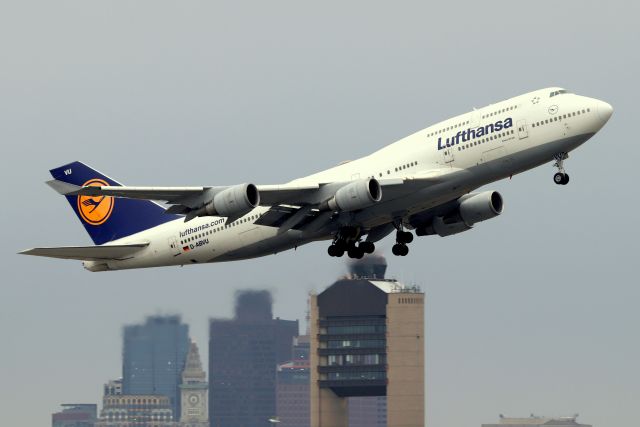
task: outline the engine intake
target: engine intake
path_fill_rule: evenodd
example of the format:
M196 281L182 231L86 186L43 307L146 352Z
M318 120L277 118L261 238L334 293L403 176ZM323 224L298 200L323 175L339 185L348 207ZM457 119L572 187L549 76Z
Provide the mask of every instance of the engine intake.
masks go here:
M352 182L338 189L334 196L325 202L321 204L320 209L322 210L343 211L348 212L366 208L380 201L382 197L382 191L379 182L373 178L369 178Z
M501 214L503 210L503 200L501 195L496 191L487 191L482 193L466 195L460 198L459 213L462 220L467 224L471 226L476 223L490 219Z

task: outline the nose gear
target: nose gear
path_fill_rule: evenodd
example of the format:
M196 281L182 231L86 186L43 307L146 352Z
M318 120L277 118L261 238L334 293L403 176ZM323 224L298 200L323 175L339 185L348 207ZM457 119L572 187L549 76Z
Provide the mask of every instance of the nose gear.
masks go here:
M568 153L564 152L561 152L554 155L555 162L553 166L558 168L558 172L554 176L554 182L559 185L564 185L568 184L569 180L569 175L565 172L564 165L564 160L569 159Z

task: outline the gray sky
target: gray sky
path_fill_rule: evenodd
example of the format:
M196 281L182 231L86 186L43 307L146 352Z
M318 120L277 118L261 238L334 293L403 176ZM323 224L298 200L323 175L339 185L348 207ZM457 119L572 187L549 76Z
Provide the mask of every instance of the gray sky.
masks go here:
M291 252L247 262L108 273L86 273L79 263L17 256L16 251L32 246L91 244L65 200L45 186L49 168L79 159L130 185L210 185L246 182L279 183L366 154L441 119L530 90L555 85L610 102L616 110L607 126L568 160L569 186L553 185L550 165L487 187L501 191L506 201L505 214L456 237L416 239L407 258L389 258L391 276L422 286L427 294L427 419L431 426L461 427L496 421L499 413L511 415L581 413L580 420L598 427L636 426L640 389L639 290L635 269L638 255L637 194L639 148L636 142L640 34L636 21L640 8L635 1L473 2L442 5L431 2L273 2L57 1L0 2L0 128L3 213L2 280L0 287L0 411L5 425L44 426L59 402L99 402L102 382L120 375L121 326L155 313L182 313L200 347L206 348L207 318L231 315L234 290L263 286L274 291L276 316L303 319L307 292L324 288L345 271L344 261L327 257L325 244L314 244ZM390 253L390 240L381 245Z

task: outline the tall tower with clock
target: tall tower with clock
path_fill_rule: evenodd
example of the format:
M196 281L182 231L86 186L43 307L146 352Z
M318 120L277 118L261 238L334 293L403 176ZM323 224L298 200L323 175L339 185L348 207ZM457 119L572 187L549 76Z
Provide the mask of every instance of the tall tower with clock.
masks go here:
M208 384L206 381L206 375L203 370L197 345L193 342L191 342L182 376L182 384L180 385L181 395L181 413L180 426L185 427L209 427L208 410Z

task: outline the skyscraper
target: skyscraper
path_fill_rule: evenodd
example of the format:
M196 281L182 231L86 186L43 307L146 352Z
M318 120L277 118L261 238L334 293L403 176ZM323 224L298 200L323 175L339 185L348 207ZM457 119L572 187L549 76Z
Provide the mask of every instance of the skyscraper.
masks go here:
M144 324L125 326L124 331L122 392L125 395L142 395L167 396L169 400L174 419L180 419L180 395L179 388L189 346L188 326L182 323L180 316L152 316L147 318Z
M272 299L269 291L245 291L236 294L235 319L211 319L210 324L209 363L209 402L211 427L270 427L269 419L276 415L276 365L290 360L292 338L298 335L298 321L274 319L272 312Z
M370 420L366 423L372 427L382 424L391 427L424 427L424 295L418 288L406 286L396 281L376 278L367 279L359 278L338 281L321 293L311 297L310 335L311 345L310 356L311 378L311 427L345 427L356 413L349 414L351 404L366 403L381 413L376 421ZM357 396L386 396L386 407L376 403L384 403L384 399L350 400Z

